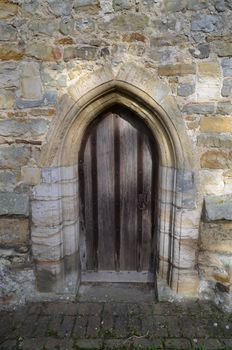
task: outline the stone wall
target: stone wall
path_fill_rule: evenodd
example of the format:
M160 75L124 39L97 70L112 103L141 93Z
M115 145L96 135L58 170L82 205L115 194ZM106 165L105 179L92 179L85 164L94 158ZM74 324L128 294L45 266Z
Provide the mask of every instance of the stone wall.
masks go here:
M181 216L186 228L195 239L186 246L186 259L196 266L200 279L200 294L230 305L232 265L231 260L232 248L231 215L217 217L212 214L213 201L224 201L226 195L227 210L231 211L232 181L232 103L232 26L231 22L232 10L231 0L42 0L0 0L0 199L0 260L2 268L0 277L11 272L11 280L23 282L19 274L27 269L29 282L34 287L34 265L38 255L47 253L32 249L32 244L37 238L35 234L31 235L32 210L38 188L43 187L48 201L53 188L46 189L46 182L55 186L51 180L44 180L46 171L41 164L41 149L46 146L54 124L59 121L61 110L68 112L62 104L64 94L73 99L73 92L77 83L82 91L87 91L86 76L109 65L116 76L123 65L129 70L135 64L146 71L143 84L148 86L150 77L159 76L161 82L168 86L168 93L177 103L190 143L185 150L193 155L192 173L194 178L194 186L188 188L189 180L186 184L186 202L191 203L191 211ZM14 294L16 287L1 289L4 300ZM156 86L154 94L162 105L163 88ZM100 82L92 78L92 86L88 86L88 90L94 89ZM182 284L184 291L188 283L188 275ZM63 183L63 179L59 177L58 182ZM124 79L121 71L120 80ZM46 208L42 204L41 211ZM223 272L215 273L215 269Z

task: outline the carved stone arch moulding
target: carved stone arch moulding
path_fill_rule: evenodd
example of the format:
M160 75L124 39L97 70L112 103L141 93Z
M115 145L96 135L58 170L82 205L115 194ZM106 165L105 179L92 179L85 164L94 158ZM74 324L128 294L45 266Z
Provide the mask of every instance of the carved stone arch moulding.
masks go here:
M130 109L149 127L159 148L160 165L159 170L159 213L158 222L159 248L159 275L171 288L175 292L185 295L196 295L198 286L198 276L195 267L195 255L197 247L198 229L200 218L196 209L196 191L192 166L191 144L186 133L184 122L169 88L155 75L143 68L127 63L121 67L115 75L110 66L106 66L78 80L76 84L69 88L69 94L62 97L58 110L58 115L53 121L49 131L46 144L42 148L40 166L42 170L42 180L40 184L34 187L32 206L32 249L36 265L37 283L38 289L45 292L70 293L75 293L80 282L79 248L80 244L79 206L78 179L78 162L77 155L86 129L97 116L112 106L118 104Z

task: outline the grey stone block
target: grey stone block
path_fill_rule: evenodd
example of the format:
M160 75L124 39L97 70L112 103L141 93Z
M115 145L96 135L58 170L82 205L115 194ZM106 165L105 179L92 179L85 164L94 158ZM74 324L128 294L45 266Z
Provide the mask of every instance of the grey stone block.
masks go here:
M189 51L194 58L197 58L201 59L208 58L210 53L210 46L209 44L201 43L195 48L190 48Z
M217 16L213 15L197 14L193 19L191 25L191 30L194 31L202 31L208 33L217 30L218 23L218 19Z
M218 196L214 195L216 196L208 196L205 198L205 202L204 217L205 217L207 221L223 220L227 220L231 221L232 219L232 195L226 195Z
M230 79L224 79L223 84L222 90L221 92L223 97L228 97L232 95L232 79L228 78Z
M0 215L17 215L28 216L29 214L29 198L27 194L20 194L9 192L0 192Z
M232 77L232 58L224 58L223 60L222 58L222 63L223 75L226 77Z
M184 106L182 111L187 114L213 114L214 112L214 104L208 103L191 103Z
M188 96L194 93L195 87L194 85L188 84L179 84L178 87L177 92L179 96L187 97Z

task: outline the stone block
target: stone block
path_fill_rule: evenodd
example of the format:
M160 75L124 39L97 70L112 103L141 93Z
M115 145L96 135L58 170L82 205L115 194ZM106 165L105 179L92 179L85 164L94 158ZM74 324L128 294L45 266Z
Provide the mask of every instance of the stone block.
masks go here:
M219 102L217 105L216 113L219 114L226 115L230 115L232 112L232 103L230 102Z
M58 31L59 27L59 25L58 21L57 21L52 18L50 18L48 19L32 20L29 24L29 29L33 31L34 33L34 35L43 34L47 34L45 35L51 36L55 33L54 32Z
M40 75L39 64L35 62L24 62L22 66L22 71L21 75L20 88L21 98L25 99L40 100L42 97L42 89Z
M17 15L19 7L18 5L11 2L7 0L5 0L1 2L0 9L0 19L5 19L10 18Z
M75 0L74 3L74 9L77 11L85 11L89 13L96 13L99 11L100 7L100 1L98 0ZM104 3L107 3L107 1L104 1ZM111 7L112 5L112 0L111 2ZM106 5L108 4L105 4L106 8L107 7Z
M40 60L49 61L53 61L60 60L62 56L62 55L61 51L59 47L50 46L49 44L40 42L38 43L30 43L26 48L26 55L29 56L33 57Z
M210 53L210 45L206 43L199 43L196 48L190 48L189 51L194 58L201 59L208 58Z
M201 118L200 127L200 131L204 133L228 133L232 132L232 119L228 117L203 117Z
M23 145L3 145L1 146L0 147L0 167L3 169L16 169L21 167L22 166L26 165L30 158L31 153L30 148L29 146Z
M3 217L1 218L0 219L0 245L10 247L8 246L27 245L29 244L29 221L28 219L8 218Z
M190 10L197 11L205 9L208 7L208 2L203 0L204 1L194 0L188 0L187 9Z
M10 109L14 107L15 103L15 92L12 88L12 90L4 89L0 89L0 109Z
M226 9L226 5L224 0L217 0L214 5L216 10L219 12L224 12Z
M230 78L226 79L223 80L223 84L222 88L221 93L223 97L231 97L232 95L232 79Z
M203 168L218 169L231 168L232 164L232 152L228 152L230 153L220 150L210 150L206 152L201 156L201 167Z
M57 226L62 220L62 205L60 200L56 200L48 200L40 201L36 200L32 202L32 221L35 226L48 227Z
M41 180L41 169L36 167L31 167L25 166L21 168L21 172L22 180L25 184L32 185L37 185Z
M232 221L232 209L231 211L232 205L232 195L224 195L218 196L214 195L216 196L209 196L205 197L204 216L207 221L225 220L229 220Z
M221 63L224 77L232 77L232 58L224 58Z
M224 42L222 40L218 41L214 41L215 51L219 57L231 57L232 55L232 42Z
M1 192L0 195L0 215L15 215L28 216L29 214L29 198L27 194L19 193L21 194L10 192Z
M2 120L0 124L0 134L1 136L10 137L22 137L27 139L28 137L31 138L37 138L40 136L45 134L47 130L48 126L48 121L44 119L27 119L29 120L5 119L7 120Z
M185 83L180 83L177 88L177 94L180 96L186 97L192 95L195 91L195 86L191 84Z
M158 74L162 76L182 76L190 74L195 74L196 72L196 68L195 64L178 64L180 63L172 65L168 65L160 66L158 69Z
M214 114L215 106L213 103L190 103L186 105L182 108L183 113L190 114L203 114L201 115L208 114Z
M196 87L197 95L197 99L200 100L214 100L219 99L221 91L221 74L220 67L218 62L202 62L198 64L197 86Z
M18 173L16 172L4 170L0 170L0 191L12 191L14 188L16 184L19 179Z
M6 24L0 23L0 41L15 41L17 38L17 31L12 25L8 24ZM0 12L1 14L1 10L0 8Z
M5 44L0 44L0 60L6 61L13 60L17 61L22 59L24 56L24 50L23 46L22 48L18 46L15 44L7 43L3 43Z
M223 170L201 170L199 174L200 185L202 193L208 195L222 194L224 189L223 172Z
M191 26L191 30L194 31L201 31L207 33L212 32L217 30L218 26L218 18L216 15L198 14L192 18Z
M187 0L164 0L162 6L163 4L163 10L165 11L176 12L183 11L187 6Z
M201 223L200 232L200 246L202 250L215 252L224 254L225 253L231 253L232 249L232 234L231 236L232 228L232 222L230 221L220 221L217 223Z
M19 72L18 72L16 63L13 61L6 62L2 61L4 62L0 62L0 88L4 88L11 89L9 88L15 88L19 86ZM13 89L11 90L14 91Z
M100 29L103 30L114 30L123 32L130 31L134 32L139 31L144 31L144 29L148 26L149 20L148 16L139 14L129 13L127 14L120 15L113 17L113 19L108 22L104 22L100 24L99 25Z
M48 2L51 12L56 16L70 16L72 9L73 5L73 1L67 0L48 0Z
M96 57L98 49L97 47L87 46L83 46L85 47L65 47L64 52L64 60L67 61L70 59L74 59L75 58L81 60L94 60Z
M119 11L124 10L128 10L132 8L134 4L135 3L131 0L113 0L113 6L114 10Z
M230 135L214 135L202 134L197 137L197 145L200 146L206 147L223 148L228 149L232 148L232 140Z
M70 17L66 17L62 18L62 19L60 23L59 29L62 34L67 35L71 34L74 30L75 21L74 20L69 18Z

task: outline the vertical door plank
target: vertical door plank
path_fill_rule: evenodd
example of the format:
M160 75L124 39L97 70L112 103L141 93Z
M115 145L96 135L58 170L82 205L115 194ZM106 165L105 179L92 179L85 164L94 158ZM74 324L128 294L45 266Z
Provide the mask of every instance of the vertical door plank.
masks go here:
M92 167L91 144L91 138L89 137L86 144L84 154L84 202L85 214L84 212L85 218L86 240L86 256L87 254L86 269L90 270L94 269L94 249L93 244L94 240L93 233L93 206L92 201L93 203L92 188Z
M115 211L114 176L115 170L114 165L114 129L113 116L111 113L101 121L97 127L97 162L98 184L98 270L115 270Z
M143 161L143 193L146 197L146 205L142 213L142 238L141 261L141 266L142 270L149 270L150 259L151 255L152 235L152 200L151 196L152 192L152 157L148 138L145 134L142 141Z
M120 233L120 270L136 270L137 239L137 130L127 121L121 118L120 119L120 200L121 220L120 224L121 228Z

